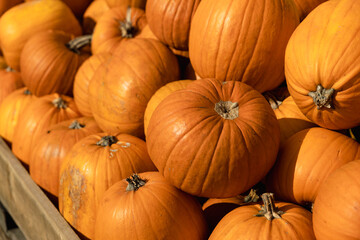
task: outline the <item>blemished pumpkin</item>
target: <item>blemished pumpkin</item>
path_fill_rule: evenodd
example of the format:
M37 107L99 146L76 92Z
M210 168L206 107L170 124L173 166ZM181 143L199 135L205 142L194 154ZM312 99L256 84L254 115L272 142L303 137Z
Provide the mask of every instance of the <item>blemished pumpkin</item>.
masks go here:
M359 191L360 187L360 177L359 173L360 169L360 160L356 160L346 164L334 171L321 186L313 207L313 226L316 239L321 240L347 240L360 239L359 223L360 223L359 207L360 203L360 195Z
M92 78L95 72L100 65L112 56L110 53L98 53L100 54L95 54L86 59L83 63L78 69L75 76L73 88L73 92L74 100L76 104L79 111L85 116L92 116L91 108L89 102L89 95L88 88Z
M146 16L150 27L153 32L158 39L163 42L170 47L181 50L188 50L188 45L190 28L191 20L201 0L181 0L177 1L167 0L147 0L146 5Z
M78 69L83 62L91 55L90 49L84 50L82 49L91 43L91 35L86 35L74 38L71 34L61 31L53 31L49 30L37 34L29 39L24 46L20 56L20 60L21 76L25 84L32 93L38 97L54 93L71 95L73 88L74 79Z
M255 0L251 1L215 0L202 0L199 5L192 19L191 23L189 39L189 57L196 73L202 78L215 78L220 81L229 81L234 80L243 82L253 87L261 93L275 88L281 84L284 80L284 61L285 49L289 38L299 23L299 20L296 7L293 1L283 0Z
M280 140L280 132L278 122L272 109L264 97L250 86L238 81L220 82L215 79L199 79L189 84L185 89L176 91L167 96L157 107L153 113L147 129L147 145L150 156L158 169L171 184L184 191L196 196L214 198L222 198L235 196L244 192L260 181L268 172L275 162Z
M66 155L79 140L85 137L93 134L102 132L100 128L97 125L94 119L90 117L82 117L79 118L63 121L51 126L34 141L33 145L34 147L31 151L31 156L29 162L29 172L32 179L42 188L54 196L58 197L60 167L62 162Z
M286 79L289 91L298 107L307 118L318 125L325 128L337 130L342 129L348 129L360 125L360 96L358 93L360 89L360 39L360 23L359 19L360 13L360 2L356 0L345 0L343 1L328 1L323 3L316 8L305 18L294 32L290 39L286 49L285 60L285 71Z
M11 143L13 139L14 130L19 120L19 116L27 107L30 103L36 97L28 91L26 87L14 91L10 94L1 102L0 107L0 136L6 140Z
M144 132L146 137L147 132L147 128L151 117L153 112L160 102L167 96L171 93L178 90L183 89L190 83L194 81L192 80L180 80L172 82L171 82L165 85L158 89L150 99L146 107L144 115Z
M4 69L0 69L0 105L6 97L13 92L18 89L24 87L24 84L21 77L20 73L14 70L9 67L8 67Z
M0 20L0 41L1 49L8 65L12 68L18 71L20 70L20 54L25 43L30 37L42 31L52 29L57 30L61 30L65 32L71 33L77 36L81 35L81 26L69 7L65 3L60 0L42 0L40 1L31 1L18 4L7 11L3 14Z
M148 154L145 142L137 137L125 134L110 135L106 133L100 133L88 136L77 142L66 156L61 165L60 172L59 198L59 208L60 212L69 223L78 231L87 238L93 239L96 214L99 204L106 190L114 184L135 172L156 171L156 169Z
M257 239L266 240L270 239L285 240L315 240L315 238L312 226L312 213L295 204L284 202L275 202L273 194L267 193L261 195L264 204L257 204L241 206L228 213L218 224L210 236L208 240L244 240Z
M92 34L95 26L100 17L107 11L110 9L110 8L105 0L99 0L95 1L92 1L88 7L87 8L82 17L82 25L84 34Z
M119 6L126 7L131 6L129 7L134 7L142 9L145 9L146 4L146 0L105 0L110 7L112 8L119 7Z
M14 132L12 146L12 150L15 156L19 158L24 164L29 165L31 150L35 147L31 144L36 141L36 138L44 132L46 132L46 129L52 125L66 120L80 117L81 115L77 109L74 101L71 97L55 93L53 94L47 95L34 99L21 113L18 117L18 122L16 125Z
M289 138L281 147L279 153L276 163L266 178L266 182L268 190L275 193L282 200L304 205L311 205L315 200L318 193L319 189L323 183L332 172L343 165L360 157L360 144L351 138L334 131L318 127L303 130L296 133Z
M160 173L156 172L146 172L138 174L134 174L116 183L106 191L98 209L95 228L95 240L139 239L155 240L158 239L169 239L178 240L183 239L202 240L207 238L207 226L200 204L191 196L179 190L166 181Z
M157 40L140 38L135 38L125 42L113 52L112 57L102 64L95 73L89 85L89 100L91 111L95 119L103 131L113 133L121 132L144 138L144 113L148 102L154 93L161 87L168 83L179 79L179 65L176 57L164 44Z

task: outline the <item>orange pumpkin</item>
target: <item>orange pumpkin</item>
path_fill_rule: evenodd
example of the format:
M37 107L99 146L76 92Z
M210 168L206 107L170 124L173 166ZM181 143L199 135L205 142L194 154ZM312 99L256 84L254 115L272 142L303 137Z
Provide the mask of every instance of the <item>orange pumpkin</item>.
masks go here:
M13 92L18 89L24 87L24 84L21 78L21 77L20 73L15 71L9 67L5 68L7 69L0 69L0 85L1 83L0 92L0 105L6 97Z
M19 4L10 9L3 14L0 20L0 43L2 51L8 65L14 69L20 71L20 54L24 45L29 38L38 33L49 29L60 30L73 34L76 36L81 35L81 26L68 6L60 0L43 0L39 1L32 1Z
M105 0L110 7L113 8L121 6L124 7L129 7L127 6L134 7L144 9L145 9L146 4L146 0Z
M101 132L101 130L97 125L94 119L89 117L83 117L74 119L63 121L51 126L36 139L33 144L34 147L31 151L31 156L29 162L29 170L31 178L42 188L54 196L58 197L59 185L59 173L61 164L66 155L79 140L89 135Z
M52 125L65 120L76 118L81 116L77 109L73 99L67 96L55 93L53 94L47 95L34 99L21 113L18 118L18 122L15 128L14 132L12 148L13 153L24 163L28 165L29 163L31 150L34 148L33 142L35 142L37 137L46 131L46 129Z
M66 220L78 231L87 238L93 239L94 235L96 212L101 199L107 189L117 182L135 172L156 171L155 167L148 155L145 141L130 135L124 134L109 135L105 133L98 133L84 138L77 142L66 156L62 163L60 170L59 201L59 210Z
M207 226L199 203L191 196L177 189L166 181L158 172L146 172L139 174L135 174L115 184L106 191L98 209L95 228L95 239L100 240L135 239L170 239L177 240L184 239L201 240L207 238ZM134 228L135 226L136 230L129 230Z
M196 73L202 78L215 78L220 81L226 81L235 80L243 82L251 86L260 92L264 92L275 88L284 81L284 61L285 49L289 38L299 23L296 6L293 1L283 0L255 0L251 1L213 0L201 1L195 13L191 23L189 42L189 56Z
M360 23L359 19L360 13L360 2L356 0L346 0L342 1L327 1L317 7L304 19L291 37L286 49L285 62L285 71L288 88L295 102L304 115L313 122L322 127L336 130L341 129L347 129L360 125L360 95L356 94L360 91L360 43Z
M82 23L83 31L86 34L92 34L95 26L97 22L104 13L110 9L108 5L105 0L97 0L99 1L94 1L90 3L83 15L82 19L83 19Z
M196 196L216 198L232 197L244 192L249 189L263 178L274 164L278 150L280 138L279 126L273 111L264 97L257 91L245 84L237 81L221 82L215 79L199 79L190 84L184 89L176 91L167 96L157 107L153 113L147 129L147 145L150 156L158 169L170 183L184 191Z

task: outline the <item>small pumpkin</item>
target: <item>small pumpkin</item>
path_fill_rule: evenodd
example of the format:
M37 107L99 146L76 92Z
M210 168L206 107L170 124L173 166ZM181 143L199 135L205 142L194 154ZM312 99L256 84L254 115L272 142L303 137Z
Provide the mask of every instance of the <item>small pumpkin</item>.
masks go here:
M191 196L177 189L165 180L161 174L157 172L143 172L145 173L135 174L120 181L115 184L106 191L98 209L95 228L95 239L100 240L133 239L172 239L177 240L184 239L201 240L207 238L207 227L200 204ZM136 230L132 230L135 226Z
M24 87L24 84L21 77L20 73L14 70L9 67L8 67L4 69L0 69L0 82L1 86L0 91L0 105L6 97L13 92L18 89Z

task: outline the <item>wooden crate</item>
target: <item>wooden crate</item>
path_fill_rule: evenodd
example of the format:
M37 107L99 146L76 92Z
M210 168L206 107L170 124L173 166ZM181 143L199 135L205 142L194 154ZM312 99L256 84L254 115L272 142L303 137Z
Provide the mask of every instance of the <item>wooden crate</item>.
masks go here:
M64 240L79 240L79 237L61 215L57 209L31 178L28 172L13 154L4 140L0 137L0 201L10 214L26 238L30 240L55 240L59 239Z

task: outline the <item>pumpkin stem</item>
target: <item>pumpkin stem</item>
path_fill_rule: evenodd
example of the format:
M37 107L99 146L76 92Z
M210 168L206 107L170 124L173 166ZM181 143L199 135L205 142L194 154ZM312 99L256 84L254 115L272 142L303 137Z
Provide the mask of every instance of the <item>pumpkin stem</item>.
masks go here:
M232 120L237 118L238 116L239 111L238 108L238 104L237 102L225 101L220 100L219 102L215 104L215 108L214 109L219 115L225 119L229 119Z
M138 190L138 189L146 184L147 180L145 179L141 179L139 175L135 174L133 174L133 175L127 178L126 179L126 180L128 183L126 190L127 191L134 191Z
M22 93L25 95L31 95L32 93L27 89Z
M80 129L85 127L85 124L82 124L80 123L76 120L75 120L70 124L69 129Z
M67 109L66 101L64 100L60 97L55 99L51 102L56 106L56 107L60 109L61 108L65 109L66 107Z
M268 91L268 92L263 93L263 95L269 103L273 110L277 109L282 103L282 101L278 100L276 96L272 93Z
M136 30L135 27L132 26L131 15L131 8L132 7L128 6L126 14L126 17L124 21L119 21L120 26L121 36L124 38L133 38L135 34Z
M7 66L5 70L7 71L5 72L16 72L16 70L15 70L9 66Z
M85 46L90 44L92 40L92 36L91 34L89 35L85 35L77 37L71 40L67 43L66 42L66 47L73 52L77 53L75 54L80 54L80 49Z
M261 195L261 197L263 201L264 206L261 207L261 209L258 214L257 214L254 216L260 217L264 217L268 220L276 219L281 218L281 215L285 213L284 212L277 209L275 206L274 194L272 193L265 193Z
M106 146L111 146L113 144L118 142L118 139L114 136L105 136L101 138L96 144L99 146L105 147Z
M251 189L248 195L244 197L244 202L246 203L257 202L259 198L259 196L257 194L256 190L252 189Z
M308 96L312 97L314 102L317 107L317 109L319 109L323 107L327 108L331 108L332 98L332 96L335 90L333 88L327 89L325 89L321 84L317 85L316 91L310 92L309 91Z

